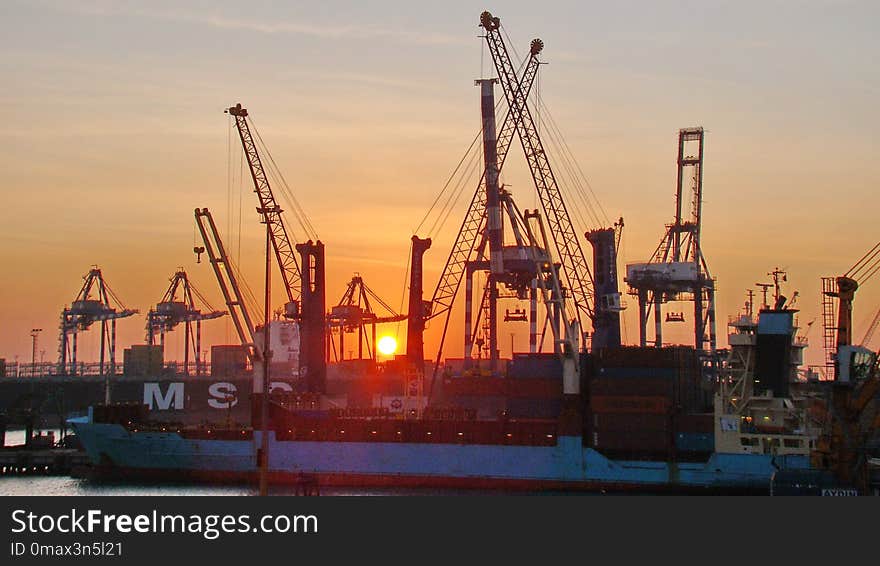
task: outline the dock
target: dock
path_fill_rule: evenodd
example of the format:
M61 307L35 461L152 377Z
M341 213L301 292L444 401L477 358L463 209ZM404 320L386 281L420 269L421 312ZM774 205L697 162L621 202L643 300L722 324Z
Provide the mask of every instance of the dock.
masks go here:
M69 475L73 469L89 465L88 457L84 451L73 449L42 449L32 450L16 447L8 447L0 450L0 475L4 476L17 475L46 475L50 476Z

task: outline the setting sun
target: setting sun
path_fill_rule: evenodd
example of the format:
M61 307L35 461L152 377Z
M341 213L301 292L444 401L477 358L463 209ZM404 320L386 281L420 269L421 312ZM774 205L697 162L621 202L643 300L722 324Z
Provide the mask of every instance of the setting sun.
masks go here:
M383 336L378 342L378 351L384 355L389 356L395 353L397 348L397 342L395 338L391 336Z

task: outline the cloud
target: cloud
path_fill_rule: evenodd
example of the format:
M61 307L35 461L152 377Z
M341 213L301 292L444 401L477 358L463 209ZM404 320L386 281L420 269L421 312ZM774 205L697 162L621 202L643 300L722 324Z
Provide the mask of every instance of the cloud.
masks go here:
M411 30L389 29L367 24L346 23L320 24L303 20L277 20L269 21L254 19L231 18L223 15L198 13L174 8L162 9L151 5L149 9L144 9L138 4L123 4L98 0L88 0L83 2L55 4L59 8L92 15L108 16L117 15L129 15L201 25L226 30L240 30L263 34L283 34L300 35L324 39L343 39L358 40L383 39L407 44L428 45L467 45L471 43L471 38L421 30Z

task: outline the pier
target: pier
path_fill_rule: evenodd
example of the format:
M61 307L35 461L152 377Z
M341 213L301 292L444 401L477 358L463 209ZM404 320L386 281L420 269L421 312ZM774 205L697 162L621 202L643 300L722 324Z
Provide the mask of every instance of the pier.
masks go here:
M0 450L0 475L4 476L25 475L46 475L50 476L69 475L73 469L90 465L85 452L74 449L41 449L35 450L18 447L11 447Z

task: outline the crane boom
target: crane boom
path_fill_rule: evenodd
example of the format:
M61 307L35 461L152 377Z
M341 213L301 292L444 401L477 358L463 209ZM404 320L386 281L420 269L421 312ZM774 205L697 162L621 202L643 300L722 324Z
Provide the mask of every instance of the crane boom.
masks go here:
M298 257L291 243L282 215L282 210L275 199L247 120L248 111L239 104L226 110L234 119L248 164L255 190L261 207L256 210L263 216L263 222L270 225L271 240L288 300L285 310L285 315L293 319L298 313L298 307L301 289L301 276L298 263Z
M520 87L506 47L500 33L500 20L487 11L481 14L480 24L486 31L485 37L521 141L529 166L562 266L564 275L575 306L575 313L583 329L582 315L593 320L592 301L592 276L557 183L527 103L528 93Z
M212 267L219 284L231 317L242 345L246 350L252 361L256 362L262 359L262 354L254 339L254 328L231 263L229 259L210 211L206 207L195 211L195 218L204 243Z
M480 180L480 184L472 199L432 298L432 309L427 320L448 312L451 308L460 285L467 261L472 257L474 249L484 229L486 221L485 209L486 205L485 172ZM507 114L497 137L498 169L500 173L510 148L516 128L515 112L511 110ZM523 92L530 93L540 63L537 58L542 46L539 40L533 40L532 45L532 53L520 81Z

